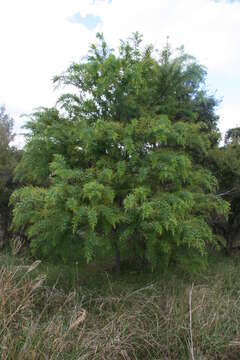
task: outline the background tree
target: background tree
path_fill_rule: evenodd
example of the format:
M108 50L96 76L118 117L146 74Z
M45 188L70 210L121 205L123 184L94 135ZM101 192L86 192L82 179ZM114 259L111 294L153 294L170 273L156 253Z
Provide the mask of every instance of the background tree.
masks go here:
M13 119L7 114L4 106L1 106L0 109L0 226L2 231L1 244L2 246L2 242L7 240L8 236L8 229L11 219L10 210L8 204L10 195L14 189L13 174L14 169L16 165L18 155L16 150L11 144L14 138L13 129Z
M217 138L217 118L214 112L217 101L207 93L203 86L207 71L181 49L179 56L173 57L168 43L156 60L151 46L141 48L141 35L135 34L132 39L121 43L118 56L108 47L102 35L98 34L99 44L92 45L88 57L79 64L75 63L63 74L53 80L59 84L75 86L77 92L63 95L59 100L61 111L54 109L44 109L34 114L27 126L29 130L25 152L17 172L19 178L32 184L15 192L12 197L14 212L13 225L15 229L27 226L27 234L31 241L32 250L39 255L58 257L65 260L84 255L88 261L100 256L107 256L115 253L116 267L120 270L120 257L149 264L153 267L175 262L190 270L196 269L197 264L204 263L207 243L215 242L209 224L213 213L227 214L228 205L216 195L217 181L202 165L208 151Z
M232 145L239 144L240 144L240 127L234 127L236 128L232 128L227 131L225 137L225 145L232 144Z
M225 143L223 147L212 149L209 156L210 163L209 167L217 178L219 182L219 192L223 198L230 202L231 208L229 215L228 222L221 217L216 218L215 221L216 231L224 236L225 240L227 241L226 245L229 252L235 247L240 245L240 172L240 156L239 127L230 129L226 132Z

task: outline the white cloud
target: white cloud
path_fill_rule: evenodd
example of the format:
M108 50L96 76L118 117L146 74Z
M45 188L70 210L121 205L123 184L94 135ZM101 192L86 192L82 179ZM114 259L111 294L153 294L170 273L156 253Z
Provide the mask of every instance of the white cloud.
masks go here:
M240 56L240 52L238 51L240 23L240 4L236 4L231 5L224 3L217 4L208 0L200 0L196 1L188 0L151 0L139 2L138 0L126 1L128 0L115 0L105 17L103 16L103 29L107 36L115 40L120 37L126 37L132 31L138 30L142 32L148 40L158 45L160 45L165 42L167 36L170 36L170 40L173 45L177 46L184 44L187 51L193 54L211 70L217 70L226 71L226 65L235 66L233 69L239 71L238 65Z
M221 84L221 77L240 77L240 55L239 46L240 18L240 3L235 2L231 5L224 1L217 3L210 0L112 0L111 4L108 0L17 0L1 0L0 5L0 37L1 43L0 72L0 103L4 102L12 114L17 120L17 129L22 122L18 115L23 112L30 112L34 107L54 105L57 95L53 90L51 78L62 71L74 60L76 61L87 52L88 45L94 40L96 31L100 30L104 32L106 38L114 47L118 45L120 38L125 38L137 30L143 33L145 41L153 43L156 47L160 47L166 42L166 37L170 35L170 42L175 46L185 45L186 51L196 56L209 70L209 78L214 79L218 78L221 85L221 89L220 95L228 99L229 83L227 89L224 88L224 80ZM226 124L230 127L235 124L235 115L240 109L237 100L233 104L223 100L221 111L223 118L220 124L223 130ZM88 31L83 25L69 22L68 19L79 11L83 17L89 14L100 17L102 21L94 31ZM215 89L214 80L210 85Z

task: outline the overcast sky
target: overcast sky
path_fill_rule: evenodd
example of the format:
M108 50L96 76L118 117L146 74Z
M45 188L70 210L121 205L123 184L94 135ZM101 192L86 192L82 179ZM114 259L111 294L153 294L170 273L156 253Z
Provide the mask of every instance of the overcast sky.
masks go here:
M231 127L240 125L240 11L240 1L188 0L11 0L0 0L0 42L1 46L0 65L0 104L5 104L9 113L16 119L16 132L21 132L20 127L25 120L19 116L23 113L29 113L35 108L41 106L54 106L58 94L54 91L51 81L53 76L62 72L73 61L78 61L87 51L89 44L94 41L96 32L101 30L112 47L118 46L120 38L124 39L137 30L144 35L144 42L154 44L158 49L165 43L168 35L173 48L184 44L186 52L197 57L200 62L208 68L208 86L211 92L217 91L217 97L224 99L218 111L221 118L219 126L222 132ZM18 136L18 143L22 141Z

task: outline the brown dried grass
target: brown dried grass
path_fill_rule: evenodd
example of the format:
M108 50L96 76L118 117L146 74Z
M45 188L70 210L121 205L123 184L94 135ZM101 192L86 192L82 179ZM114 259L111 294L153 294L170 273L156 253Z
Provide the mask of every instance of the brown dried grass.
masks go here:
M40 275L31 278L31 272L39 264L35 263L29 267L19 267L11 268L3 265L0 271L0 349L1 359L6 360L64 359L115 360L148 360L166 360L193 359L226 359L240 359L240 288L234 286L238 274L235 268L227 268L233 274L221 275L217 274L193 286L189 283L178 283L176 278L171 280L168 284L164 281L153 283L133 291L123 289L115 293L114 283L110 293L105 296L86 294L74 292L66 294L55 287L50 288L45 285L44 277ZM191 308L189 304L189 296L191 296Z

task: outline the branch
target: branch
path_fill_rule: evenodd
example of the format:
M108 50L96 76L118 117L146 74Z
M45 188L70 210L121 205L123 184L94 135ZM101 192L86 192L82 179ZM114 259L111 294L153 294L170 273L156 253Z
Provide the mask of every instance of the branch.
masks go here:
M224 196L235 191L238 191L238 189L234 188L232 189L222 193L217 194L217 196Z

